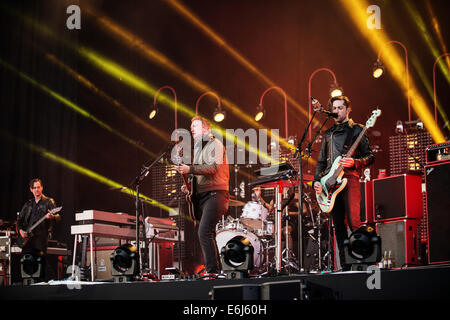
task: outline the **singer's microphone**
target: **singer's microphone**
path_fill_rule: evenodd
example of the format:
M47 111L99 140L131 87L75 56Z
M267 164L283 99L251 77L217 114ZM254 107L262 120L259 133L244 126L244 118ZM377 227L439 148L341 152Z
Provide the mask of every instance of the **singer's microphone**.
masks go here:
M338 117L338 114L325 110L324 109L318 100L317 100L312 97L311 96L313 109L315 111L319 111L331 117L336 118Z

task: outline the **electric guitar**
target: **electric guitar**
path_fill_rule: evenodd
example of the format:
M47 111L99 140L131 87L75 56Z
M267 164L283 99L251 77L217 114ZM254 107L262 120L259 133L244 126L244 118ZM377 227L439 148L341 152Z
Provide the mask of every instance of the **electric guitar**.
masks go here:
M199 221L197 205L196 197L197 193L196 183L196 179L195 175L181 174L182 177L188 191L188 192L185 196L188 209L188 215L190 219L194 223L194 227L196 227ZM178 165L182 164L181 157L175 157L174 164Z
M186 195L186 202L187 202L189 218L193 221L194 225L194 227L198 225L199 220L197 212L198 212L196 202L196 192L197 194L196 185L196 179L195 175L191 175L189 178L187 174L182 174L183 179L186 186L189 192Z
M29 239L33 236L32 231L38 226L46 219L46 215L45 215L41 218L25 231L28 235L26 238L23 238L20 233L20 230L18 230L17 245L21 248L22 248L28 243ZM57 207L53 209L52 209L47 213L53 214L57 213L62 210L62 205L61 207Z
M322 186L322 193L316 193L317 202L320 208L323 212L328 213L333 209L336 197L345 187L347 183L347 179L343 178L344 172L344 167L339 162L344 157L351 157L355 151L368 128L372 128L375 123L377 117L381 115L381 110L378 109L373 111L371 117L367 121L361 132L347 153L343 156L339 156L335 159L329 172L319 180Z

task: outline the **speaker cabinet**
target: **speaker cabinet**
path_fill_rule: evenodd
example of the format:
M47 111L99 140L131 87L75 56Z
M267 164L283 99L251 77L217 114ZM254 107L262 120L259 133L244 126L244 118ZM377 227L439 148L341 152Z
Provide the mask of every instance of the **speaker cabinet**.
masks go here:
M376 230L381 239L382 258L386 252L387 256L391 251L391 259L393 263L393 268L401 268L405 266L410 266L419 265L418 254L419 249L418 232L418 227L421 221L417 219L405 219L401 220L376 223Z
M94 274L95 280L107 280L112 278L110 256L118 246L98 246L93 253L93 257L95 261L95 265ZM91 263L90 248L88 247L86 251L86 257L87 265L92 265ZM90 273L89 276L90 278Z
M374 202L373 207L376 222L403 219L418 219L422 218L423 214L422 185L422 180L421 176L408 174L404 174L373 180L373 188Z
M304 300L304 294L303 290L305 289L304 280L288 280L286 281L279 281L269 282L261 284L261 300L291 300Z
M446 263L450 263L450 243L449 239L450 231L450 161L447 162L428 165L425 168L426 175L425 179L426 185L426 210L428 226L427 235L428 233L428 262L431 264Z
M362 224L370 224L374 222L373 205L373 181L369 181L365 182L360 182L361 199L360 204L360 220Z

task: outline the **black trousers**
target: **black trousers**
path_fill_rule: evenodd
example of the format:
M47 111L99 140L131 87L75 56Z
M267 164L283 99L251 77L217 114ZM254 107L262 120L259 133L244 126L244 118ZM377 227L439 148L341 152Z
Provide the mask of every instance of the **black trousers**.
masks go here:
M360 201L361 199L359 179L354 176L345 176L348 180L347 185L336 197L334 208L331 212L334 228L339 255L340 264L343 270L349 270L349 266L345 264L344 245L344 240L348 238L347 225L352 233L354 231L362 225L360 218Z
M216 226L221 217L228 211L229 196L227 191L211 191L198 194L198 206L200 213L200 221L198 231L199 240L202 251L207 273L217 273L221 270L220 263L220 255L217 247L216 238Z

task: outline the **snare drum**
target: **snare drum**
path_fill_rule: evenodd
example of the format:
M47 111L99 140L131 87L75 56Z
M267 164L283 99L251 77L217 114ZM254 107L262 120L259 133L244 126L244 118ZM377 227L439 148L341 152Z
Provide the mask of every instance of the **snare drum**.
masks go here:
M268 214L268 210L262 205L256 202L249 202L243 207L243 212L240 218L243 225L250 228L255 230L264 229L264 222L266 221Z

